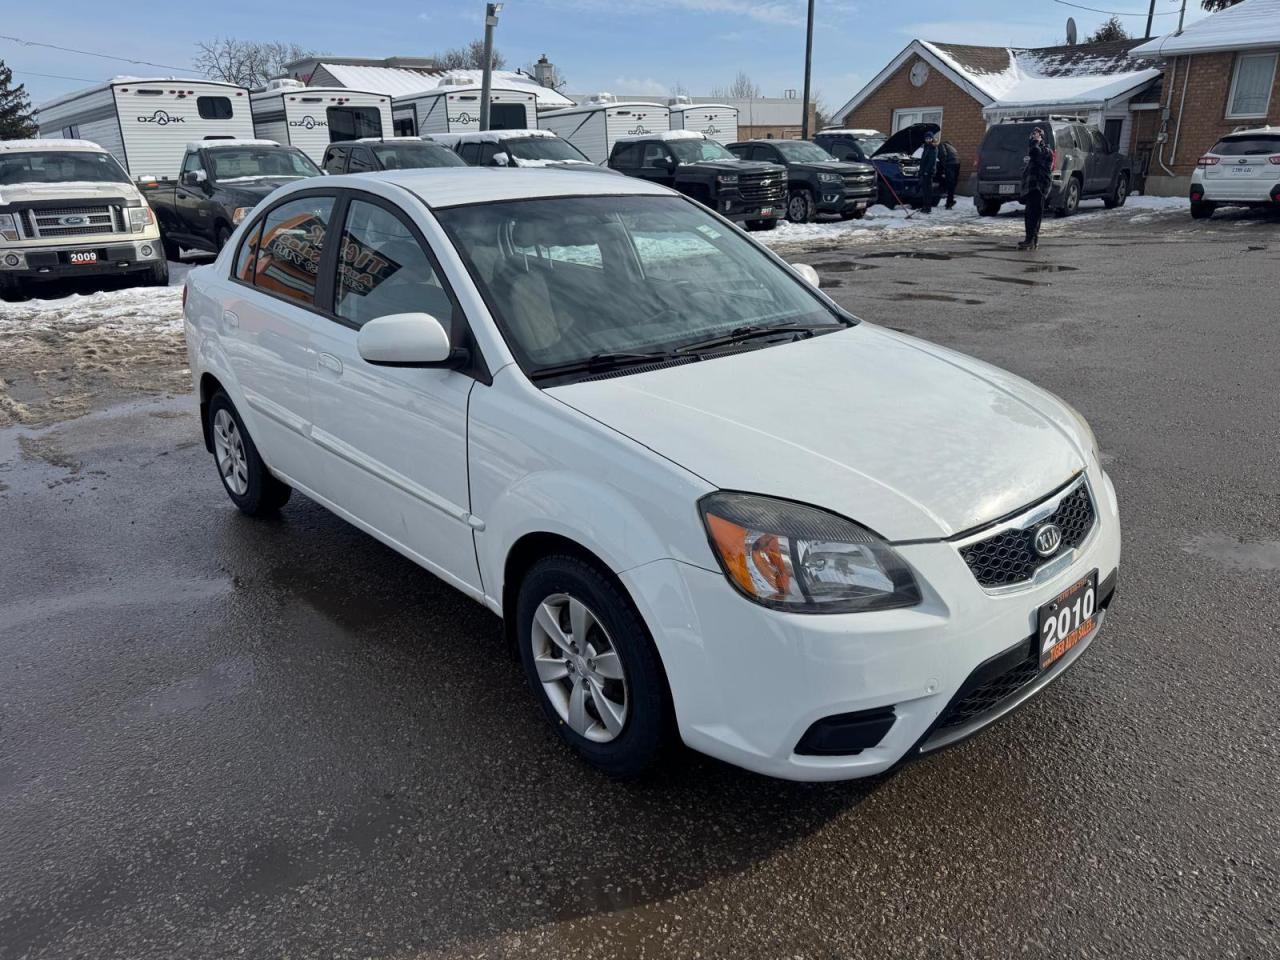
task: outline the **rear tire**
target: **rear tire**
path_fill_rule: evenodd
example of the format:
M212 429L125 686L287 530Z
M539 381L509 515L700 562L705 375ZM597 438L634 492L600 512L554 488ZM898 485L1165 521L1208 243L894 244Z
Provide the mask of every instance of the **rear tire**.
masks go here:
M1104 200L1104 204L1107 209L1112 209L1123 206L1127 200L1129 184L1128 175L1123 173L1118 176L1116 184L1112 193Z
M807 223L813 220L816 214L816 205L812 194L808 189L798 188L790 193L787 203L787 219L794 223Z
M293 489L271 474L227 394L220 390L211 398L208 407L209 434L213 442L215 464L224 488L234 504L247 516L260 517L274 515L289 499Z
M993 217L998 215L1002 205L1001 201L984 198L975 198L975 205L980 216L989 217Z
M1073 176L1067 186L1062 206L1055 212L1058 217L1067 217L1072 215L1077 211L1080 201L1081 192L1080 181Z
M536 563L520 584L515 610L519 651L528 681L547 719L564 742L590 764L608 775L632 779L652 767L670 742L672 712L665 675L649 633L633 604L615 580L594 564L574 556L553 554ZM574 624L580 627L581 636L575 636Z
M221 225L217 230L216 234L215 253L220 253L230 239L232 232L230 228L225 225Z
M1212 216L1216 207L1212 202L1202 201L1191 201L1190 206L1190 214L1193 219L1208 219Z

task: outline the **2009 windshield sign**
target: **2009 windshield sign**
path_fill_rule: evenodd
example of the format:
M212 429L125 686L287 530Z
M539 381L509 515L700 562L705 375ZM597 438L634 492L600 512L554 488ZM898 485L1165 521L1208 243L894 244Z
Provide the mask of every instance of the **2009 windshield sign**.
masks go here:
M148 116L138 115L135 122L156 124L162 126L177 123L185 123L185 117L172 115L162 109L158 109L152 115Z

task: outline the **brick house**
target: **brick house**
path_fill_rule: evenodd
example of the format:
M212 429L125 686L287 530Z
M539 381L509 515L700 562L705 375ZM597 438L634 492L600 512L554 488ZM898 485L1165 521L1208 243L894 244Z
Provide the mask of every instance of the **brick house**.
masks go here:
M914 39L886 67L833 115L838 126L893 132L914 122L939 122L943 138L953 143L961 157L961 184L970 181L977 153L989 123L1019 116L1072 115L1096 124L1122 152L1132 152L1135 118L1146 100L1154 108L1149 91L1159 83L1160 69L1156 58L1133 56L1132 49L1144 42L1131 40L1055 47L1022 49L941 43Z
M1197 159L1211 148L1222 136L1235 130L1280 125L1280 0L1248 0L1192 24L1182 31L1153 40L1134 50L1134 54L1159 57L1167 63L1158 108L1150 114L1148 133L1155 148L1146 187L1149 193L1173 196L1186 195Z

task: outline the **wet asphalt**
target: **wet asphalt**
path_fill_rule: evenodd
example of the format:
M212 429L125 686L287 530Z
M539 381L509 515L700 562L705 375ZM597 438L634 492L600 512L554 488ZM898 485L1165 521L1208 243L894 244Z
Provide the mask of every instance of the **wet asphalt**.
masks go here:
M1275 281L1280 275L1280 220L1245 216L1206 224L1167 218L1050 235L1033 256L986 239L939 240L922 246L786 252L817 266L828 292L863 317L944 343L1017 371L1067 398L1093 422L1121 500L1125 547L1115 612L1087 656L1032 704L969 742L875 782L811 786L770 781L685 752L640 784L616 784L575 762L546 729L490 614L300 496L272 523L241 518L220 490L189 397L142 399L49 428L0 431L0 957L689 957L784 958L925 957L1271 958L1280 955L1280 793L1276 723L1280 707L1280 339ZM856 384L824 384L829 406L857 417Z

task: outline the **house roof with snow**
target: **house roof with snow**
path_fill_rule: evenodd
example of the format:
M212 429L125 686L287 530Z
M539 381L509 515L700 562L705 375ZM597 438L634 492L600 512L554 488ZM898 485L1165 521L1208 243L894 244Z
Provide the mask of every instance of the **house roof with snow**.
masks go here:
M1133 52L1138 55L1167 57L1177 55L1280 46L1280 0L1245 0L1239 4L1195 22L1179 33L1173 33L1145 42Z
M1141 39L1040 48L1013 48L978 46L914 40L834 115L845 118L914 56L925 60L986 108L1012 107L1035 108L1104 106L1138 92L1162 76L1158 58L1133 54Z

